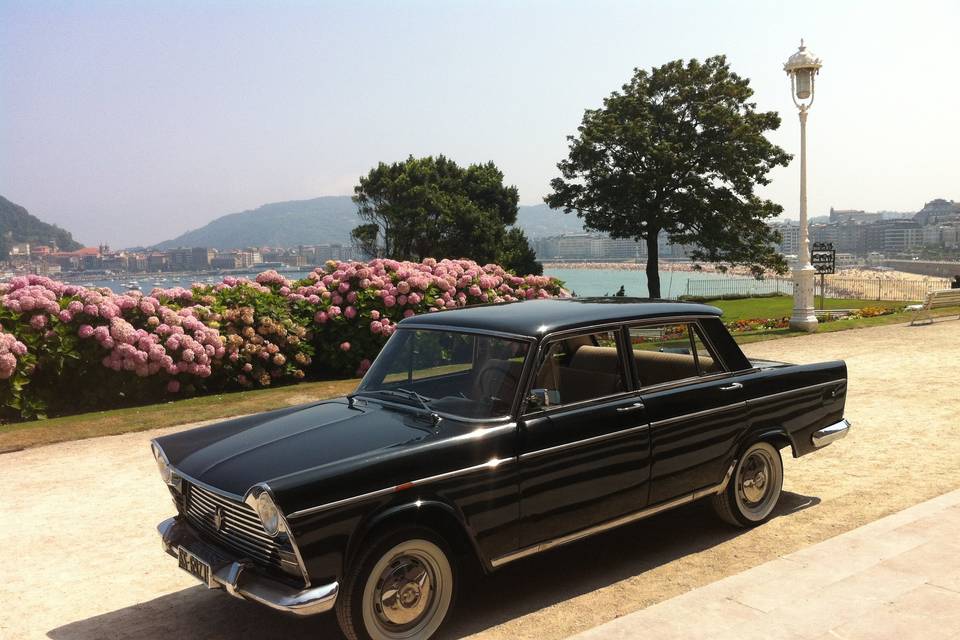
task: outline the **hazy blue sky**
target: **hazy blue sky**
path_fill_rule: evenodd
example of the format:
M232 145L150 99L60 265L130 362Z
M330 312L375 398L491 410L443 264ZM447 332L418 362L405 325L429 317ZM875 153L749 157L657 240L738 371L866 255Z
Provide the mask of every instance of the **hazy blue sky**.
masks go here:
M915 210L932 197L960 198L960 88L956 68L960 2L678 2L154 2L0 2L0 192L39 216L68 228L84 243L120 246L161 241L220 215L275 201L350 193L358 177L378 162L441 152L461 163L494 160L520 192L521 203L539 203L582 113L628 79L634 66L650 67L674 59L726 53L736 71L752 79L759 107L779 110L785 123L772 137L790 152L798 152L799 127L782 65L802 36L824 63L809 124L811 215L837 208ZM798 162L776 172L766 193L797 217Z

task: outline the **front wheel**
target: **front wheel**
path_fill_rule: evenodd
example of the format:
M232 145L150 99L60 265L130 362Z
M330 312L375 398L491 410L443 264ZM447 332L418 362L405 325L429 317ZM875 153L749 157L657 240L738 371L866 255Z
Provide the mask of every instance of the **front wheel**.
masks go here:
M719 517L730 524L740 527L750 527L759 525L769 519L780 497L783 483L783 466L779 450L767 442L757 442L746 449L738 461L732 477L725 490L713 497L712 506Z
M341 630L351 640L425 640L433 636L444 621L452 606L456 586L454 565L448 545L431 530L419 528L407 528L385 533L377 537L357 559L348 572L336 604L336 613Z

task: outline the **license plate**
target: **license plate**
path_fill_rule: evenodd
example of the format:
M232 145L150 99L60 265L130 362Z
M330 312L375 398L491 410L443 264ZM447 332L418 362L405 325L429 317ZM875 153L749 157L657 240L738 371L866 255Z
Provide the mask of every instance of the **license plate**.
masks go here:
M200 580L205 584L209 586L210 584L211 566L189 551L181 547L178 550L178 566Z

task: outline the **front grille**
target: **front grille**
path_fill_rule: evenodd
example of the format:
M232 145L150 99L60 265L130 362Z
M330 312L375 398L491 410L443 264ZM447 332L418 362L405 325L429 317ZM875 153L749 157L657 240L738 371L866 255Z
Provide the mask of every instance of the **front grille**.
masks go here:
M276 568L295 575L300 575L289 539L282 534L276 538L272 538L265 532L255 511L247 504L229 499L200 486L184 482L186 508L183 512L189 522L204 534L240 556L262 565ZM217 509L222 509L223 520L219 529L215 523Z

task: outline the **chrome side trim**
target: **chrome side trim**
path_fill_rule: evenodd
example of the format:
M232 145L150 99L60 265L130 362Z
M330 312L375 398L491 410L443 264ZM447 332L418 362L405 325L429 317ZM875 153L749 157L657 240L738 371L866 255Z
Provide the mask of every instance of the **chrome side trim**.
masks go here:
M726 489L735 469L737 461L735 459L728 469L722 482L716 485L699 490L660 504L563 536L539 543L499 557L491 561L492 566L496 568L517 560L603 532L607 531L691 502L710 495L721 493Z
M748 407L753 403L765 400L797 394L812 390L834 385L846 384L846 379L825 382L798 388L757 397L755 398L746 400Z
M696 412L694 412L657 421L651 423L651 427L659 427L687 420L714 414L738 408L743 408L744 403L742 401L733 403Z
M710 382L742 375L744 372L735 372L725 371L708 375L683 378L655 384L640 388L639 392L645 395L659 392L672 390L676 388L693 386L695 384Z
M565 411L586 407L595 404L605 404L621 400L625 400L635 397L640 400L638 390L629 390L618 392L613 394L557 405L552 405L540 408L532 412L523 414L525 417L539 414L548 415ZM529 397L529 390L526 397Z
M649 425L645 424L639 426L599 435L584 439L558 445L520 454L519 459L524 460L537 457L543 455L598 442L614 438L649 429Z
M293 588L258 573L244 561L211 557L203 558L202 547L191 549L192 544L199 540L196 535L182 520L171 518L160 523L158 527L164 550L176 558L181 545L199 557L211 565L209 588L224 588L231 596L256 602L276 610L300 616L308 616L328 611L335 606L340 584L334 582L310 588L299 589Z
M845 437L848 433L851 426L848 420L844 419L841 421L821 429L812 434L811 439L813 446L820 448Z
M414 480L385 488L300 510L287 515L288 520L294 519L327 510L405 490L410 488L467 474L486 469L492 470L516 461L515 457L503 459L493 458L488 462L427 477Z
M309 515L322 511L386 495L397 491L397 486L392 486L386 488L357 495L320 505L293 512L288 517L290 520Z

